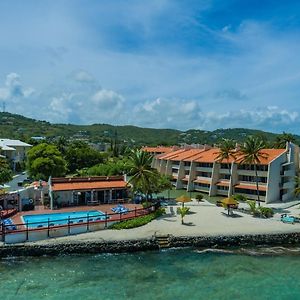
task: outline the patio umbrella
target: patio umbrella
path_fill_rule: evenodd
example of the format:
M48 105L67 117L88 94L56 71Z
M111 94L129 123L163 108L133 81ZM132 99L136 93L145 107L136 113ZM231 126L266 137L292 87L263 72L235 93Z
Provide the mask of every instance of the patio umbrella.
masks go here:
M227 207L228 211L228 215L229 215L229 211L231 206L236 206L238 204L238 200L237 202L233 197L227 197L229 198L225 198L220 202L224 205L223 206Z
M176 202L182 202L182 207L184 207L184 203L187 202L193 201L191 199L191 198L185 195L181 195L180 197L176 198Z

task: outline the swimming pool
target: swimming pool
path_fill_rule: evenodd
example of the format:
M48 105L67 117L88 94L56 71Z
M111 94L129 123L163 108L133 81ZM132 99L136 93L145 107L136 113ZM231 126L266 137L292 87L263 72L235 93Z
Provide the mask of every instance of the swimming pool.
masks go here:
M69 221L70 224L87 222L87 219L92 222L93 221L105 220L106 216L103 212L97 210L85 211L70 212L58 213L46 214L24 215L23 220L26 225L28 221L28 228L48 227L48 221L50 226L61 225L66 225Z

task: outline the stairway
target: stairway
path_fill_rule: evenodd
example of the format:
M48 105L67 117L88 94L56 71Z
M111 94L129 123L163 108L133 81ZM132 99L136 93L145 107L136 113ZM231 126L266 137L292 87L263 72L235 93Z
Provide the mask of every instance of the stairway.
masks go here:
M155 238L158 244L160 250L161 249L165 249L170 247L170 235L156 235Z

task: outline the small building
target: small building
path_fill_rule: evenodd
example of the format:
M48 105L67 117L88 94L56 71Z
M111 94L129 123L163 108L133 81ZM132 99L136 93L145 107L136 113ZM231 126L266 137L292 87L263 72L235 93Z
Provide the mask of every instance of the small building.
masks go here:
M33 146L19 140L4 139L0 139L0 154L6 157L11 164L14 171L16 170L16 165L25 161L27 151Z
M62 178L49 178L49 188L50 208L59 207L72 206L89 205L106 204L126 202L128 199L128 187L124 176L98 176L94 177L84 177Z

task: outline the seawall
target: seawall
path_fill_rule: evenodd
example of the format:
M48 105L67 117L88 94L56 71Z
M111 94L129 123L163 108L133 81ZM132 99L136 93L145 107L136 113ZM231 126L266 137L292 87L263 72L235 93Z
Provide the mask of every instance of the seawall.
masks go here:
M130 240L118 241L105 241L65 242L56 241L52 243L37 243L9 244L0 246L0 257L17 256L39 256L48 255L52 256L70 254L86 254L109 253L134 252L153 250L159 250L159 244L156 238L153 237L149 239ZM266 246L293 245L300 244L300 233L281 233L279 234L268 234L246 235L214 236L183 236L179 237L169 236L169 248L187 247L204 248L241 247L264 245Z

